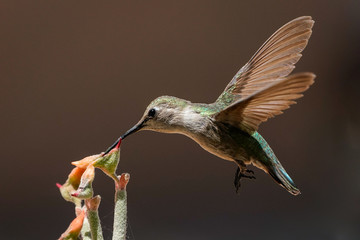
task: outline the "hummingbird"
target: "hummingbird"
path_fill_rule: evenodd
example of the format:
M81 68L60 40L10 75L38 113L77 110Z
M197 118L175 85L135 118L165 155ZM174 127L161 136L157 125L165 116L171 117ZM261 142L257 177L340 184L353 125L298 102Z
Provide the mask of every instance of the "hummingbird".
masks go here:
M123 139L132 134L141 130L147 130L165 133L173 133L182 134L190 138L200 145L203 149L218 157L236 163L236 170L234 182L237 193L242 178L255 178L252 170L247 169L247 165L253 165L268 174L281 186L294 195L299 195L300 191L277 158L269 145L257 130L260 124L268 119L280 114L291 105L314 83L315 75L309 72L291 74L310 38L314 22L310 16L302 16L287 23L270 36L251 58L235 75L215 102L209 104L197 103L171 96L161 96L152 101L147 107L139 122L120 137L105 153L109 151Z

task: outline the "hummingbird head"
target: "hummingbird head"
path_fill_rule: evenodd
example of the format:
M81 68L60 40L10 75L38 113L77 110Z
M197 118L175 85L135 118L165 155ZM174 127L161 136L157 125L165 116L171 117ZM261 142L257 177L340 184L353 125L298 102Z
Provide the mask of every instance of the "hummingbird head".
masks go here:
M125 133L125 134L121 136L122 139L131 134L141 130L148 130L160 132L169 132L167 133L177 132L181 131L182 121L182 112L184 109L190 102L185 100L174 97L168 96L161 96L152 101L148 106L139 122Z

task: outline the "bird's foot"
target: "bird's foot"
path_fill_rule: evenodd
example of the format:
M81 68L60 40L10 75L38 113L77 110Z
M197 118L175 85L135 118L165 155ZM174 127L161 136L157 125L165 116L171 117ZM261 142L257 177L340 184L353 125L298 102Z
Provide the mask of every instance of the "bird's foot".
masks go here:
M239 167L238 167L235 174L234 184L236 191L237 194L238 192L238 191L241 185L241 178L256 179L256 178L257 177L253 176L246 175L243 173L242 172ZM254 174L255 173L251 170L246 169L245 172Z
M241 177L240 173L240 169L238 166L235 174L234 183L234 184L236 191L237 194L238 192L238 191L241 185L240 181Z
M251 176L243 174L241 174L241 178L242 177L250 179L256 179L256 177L255 176Z

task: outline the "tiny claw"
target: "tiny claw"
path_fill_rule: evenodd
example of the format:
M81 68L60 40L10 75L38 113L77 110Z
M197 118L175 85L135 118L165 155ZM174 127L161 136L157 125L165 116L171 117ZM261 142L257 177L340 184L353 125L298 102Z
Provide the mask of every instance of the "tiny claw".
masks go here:
M63 186L61 184L57 183L56 182L56 185L59 189Z
M250 179L256 179L256 177L254 176L250 176L243 174L241 174L241 178L242 177Z
M238 167L235 174L234 185L237 189L238 187L241 176L240 173L240 168Z
M254 176L245 175L241 170L238 166L235 174L234 184L236 191L237 194L239 191L240 186L241 188L241 178L256 179L256 177ZM246 169L245 172L254 174L255 173L251 170Z
M238 182L233 185L235 185L236 193L237 195L239 192L239 190L241 186L241 184L240 179Z
M249 173L254 174L254 171L249 169L246 169L246 172Z

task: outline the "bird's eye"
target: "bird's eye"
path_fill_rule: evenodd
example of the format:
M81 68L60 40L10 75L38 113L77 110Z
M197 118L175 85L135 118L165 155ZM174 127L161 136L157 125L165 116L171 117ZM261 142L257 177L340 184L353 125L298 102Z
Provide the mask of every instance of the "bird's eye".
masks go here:
M149 110L148 115L150 117L154 117L156 113L156 110L153 108Z

